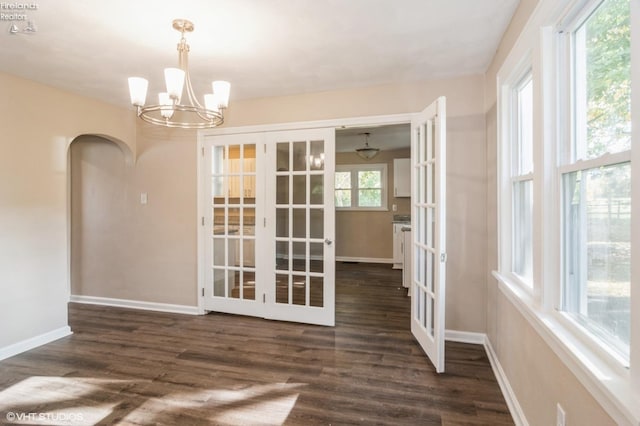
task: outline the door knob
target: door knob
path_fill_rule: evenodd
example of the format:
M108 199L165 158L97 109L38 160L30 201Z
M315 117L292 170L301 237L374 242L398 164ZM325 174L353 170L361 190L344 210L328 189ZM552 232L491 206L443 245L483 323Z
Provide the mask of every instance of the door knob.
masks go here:
M326 237L325 242L327 245L331 245L332 244L332 240L331 240L327 238Z

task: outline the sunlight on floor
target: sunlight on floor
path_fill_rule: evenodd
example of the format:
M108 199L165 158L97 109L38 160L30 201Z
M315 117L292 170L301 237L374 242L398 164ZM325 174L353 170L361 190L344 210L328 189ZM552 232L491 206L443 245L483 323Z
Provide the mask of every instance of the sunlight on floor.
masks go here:
M94 393L108 391L114 384L118 389L129 382L125 380L110 380L90 378L67 378L48 376L35 376L26 379L0 392L0 422L6 420L16 424L65 425L95 424L110 414L120 402L87 404L86 398Z
M297 391L303 384L287 384L276 383L264 385L253 385L240 389L214 389L174 393L161 397L150 398L139 407L123 419L134 423L154 419L154 421L163 422L173 413L181 411L192 414L196 411L199 418L211 420L218 424L255 424L280 425L284 423L295 404L299 395Z
M0 423L6 419L15 424L58 425L81 425L96 424L110 417L136 423L165 423L180 418L188 422L188 416L221 424L257 424L280 425L284 423L295 405L299 395L299 390L306 384L294 383L276 383L251 385L240 388L224 389L206 389L172 392L173 384L159 385L151 392L154 396L144 399L132 400L126 389L135 386L150 386L158 384L152 381L118 380L87 378L71 378L47 376L35 376L24 380L0 392Z

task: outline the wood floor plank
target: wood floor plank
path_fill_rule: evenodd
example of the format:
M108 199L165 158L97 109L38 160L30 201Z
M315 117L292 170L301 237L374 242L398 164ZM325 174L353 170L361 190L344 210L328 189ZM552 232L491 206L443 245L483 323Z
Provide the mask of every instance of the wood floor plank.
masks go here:
M0 362L0 423L6 412L83 412L84 421L76 424L171 425L312 425L316 424L439 425L508 425L513 423L482 346L448 342L446 348L446 373L438 375L411 335L409 324L410 301L401 285L401 272L384 265L338 263L336 274L336 327L325 327L214 313L202 317L70 303L69 318L73 335Z

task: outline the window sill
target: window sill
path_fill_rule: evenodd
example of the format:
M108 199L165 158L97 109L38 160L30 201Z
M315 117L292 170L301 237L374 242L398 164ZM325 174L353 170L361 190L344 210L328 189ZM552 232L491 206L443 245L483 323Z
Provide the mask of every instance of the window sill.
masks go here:
M598 357L593 354L589 348L550 313L540 308L531 296L507 277L494 270L493 275L498 281L500 291L507 297L561 360L572 372L611 417L619 424L640 425L640 396L633 391L630 376L627 372L622 374Z

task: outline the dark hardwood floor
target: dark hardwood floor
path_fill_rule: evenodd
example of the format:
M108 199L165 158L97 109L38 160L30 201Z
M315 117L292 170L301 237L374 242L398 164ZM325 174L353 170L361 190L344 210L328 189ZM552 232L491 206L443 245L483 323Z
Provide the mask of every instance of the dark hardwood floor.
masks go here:
M500 425L513 424L483 348L477 345L446 343L446 373L438 375L412 337L409 328L409 300L400 285L401 273L385 265L337 263L336 328L287 323L221 314L191 316L76 304L70 304L69 311L73 335L0 362L0 423L11 417L9 413L46 413L56 421L42 422L30 420L29 424L112 424L151 424L174 425L235 424L250 425L269 424L306 425L317 424Z

